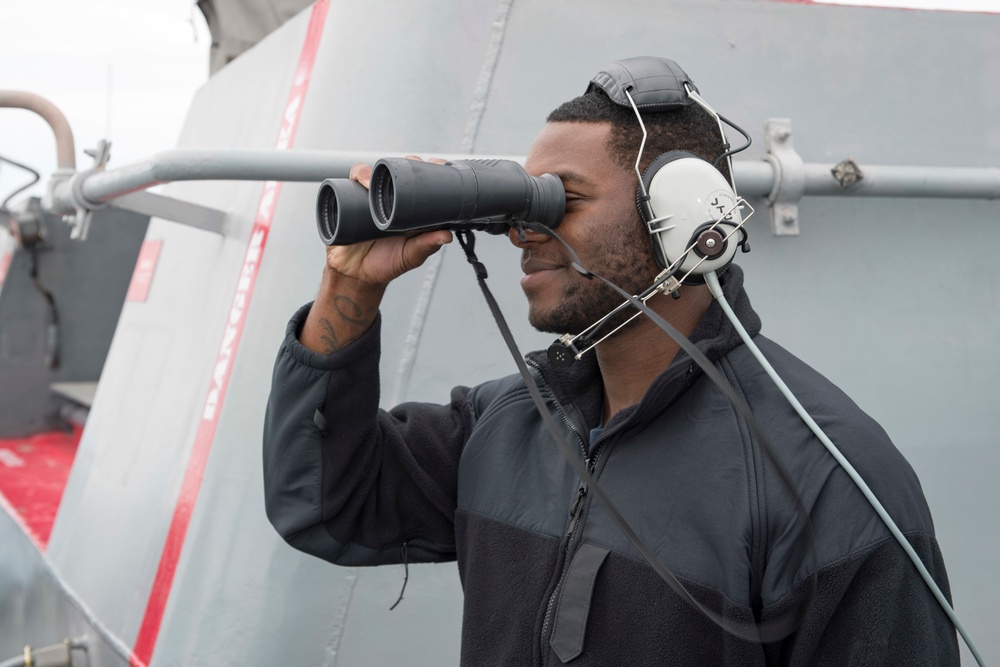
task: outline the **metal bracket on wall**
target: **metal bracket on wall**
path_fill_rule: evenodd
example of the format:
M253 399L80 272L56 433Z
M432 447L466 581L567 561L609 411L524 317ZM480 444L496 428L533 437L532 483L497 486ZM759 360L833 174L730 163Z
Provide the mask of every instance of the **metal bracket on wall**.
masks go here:
M63 219L74 227L70 237L81 241L86 240L93 212L109 206L153 217L158 217L220 234L226 214L219 210L140 190L129 192L104 200L97 200L89 197L84 193L85 182L93 176L103 174L110 155L110 143L102 140L95 149L84 151L95 159L95 166L88 170L69 175L69 190L75 213L64 215Z
M777 236L797 236L799 232L799 219L798 204L804 193L806 183L804 162L794 149L790 119L780 118L771 118L765 122L765 142L768 153L764 156L764 160L771 164L774 171L773 187L767 197L770 208L772 233Z
M145 191L136 191L110 200L109 204L113 207L181 223L212 232L221 234L226 213L220 210Z
M111 143L102 139L94 149L85 149L84 153L93 158L94 163L91 169L74 173L68 178L75 205L75 213L63 215L63 221L72 226L71 238L77 240L86 240L92 218L93 211L106 207L106 203L89 201L82 193L82 185L84 180L94 173L103 172L110 157Z

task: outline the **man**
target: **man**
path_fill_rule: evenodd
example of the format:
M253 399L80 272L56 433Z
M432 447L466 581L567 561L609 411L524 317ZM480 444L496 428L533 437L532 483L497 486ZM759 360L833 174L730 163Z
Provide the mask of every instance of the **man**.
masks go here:
M265 428L265 476L268 517L290 545L344 566L457 560L465 594L462 663L491 665L830 664L957 664L955 632L912 566L852 483L796 415L749 352L704 285L684 285L679 300L655 296L648 305L695 343L748 402L763 437L793 481L788 489L747 421L680 348L646 317L637 318L569 368L556 368L541 354L528 355L531 372L551 410L589 469L648 548L671 570L714 620L681 599L647 564L555 446L519 375L453 391L450 405L406 404L388 412L378 411L379 306L387 284L452 240L449 231L330 248L317 300L294 315L277 360ZM638 295L661 271L636 205L635 158L642 135L634 113L598 88L555 109L531 147L524 167L530 174L557 173L566 189L566 213L558 231L586 268ZM947 578L916 476L880 428L827 380L762 335L736 266L721 273L725 295L772 364L873 488L947 594ZM572 269L569 251L547 234L512 230L509 238L520 250L531 325L554 333L580 332L623 301L611 288ZM668 150L687 150L712 163L725 150L715 120L695 104L642 114L649 133L645 163ZM350 177L368 186L371 168L358 164ZM770 627L757 642L744 630Z

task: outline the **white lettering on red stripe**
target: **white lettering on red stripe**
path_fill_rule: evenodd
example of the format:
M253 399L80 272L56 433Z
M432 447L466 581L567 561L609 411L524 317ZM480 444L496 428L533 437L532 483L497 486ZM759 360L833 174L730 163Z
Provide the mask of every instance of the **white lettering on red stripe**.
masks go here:
M266 230L256 229L251 236L245 259L224 334L218 358L212 374L211 387L202 418L209 421L215 418L220 396L228 375L228 371L234 351L233 344L239 333L240 325L245 314L246 306L253 277L262 254L262 245Z

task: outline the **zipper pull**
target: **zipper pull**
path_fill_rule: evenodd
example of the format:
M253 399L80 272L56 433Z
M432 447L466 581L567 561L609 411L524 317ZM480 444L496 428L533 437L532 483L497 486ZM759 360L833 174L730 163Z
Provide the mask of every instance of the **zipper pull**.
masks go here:
M577 497L571 510L571 519L566 534L571 535L576 529L583 503L583 501L587 493L587 485L582 483L579 488Z

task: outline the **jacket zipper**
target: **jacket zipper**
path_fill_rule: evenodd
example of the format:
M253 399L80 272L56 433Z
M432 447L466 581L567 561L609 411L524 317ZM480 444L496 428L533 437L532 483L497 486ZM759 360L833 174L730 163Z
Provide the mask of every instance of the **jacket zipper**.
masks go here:
M564 536L566 542L564 546L564 556L561 573L557 584L549 598L541 631L542 653L543 663L546 659L545 640L553 618L555 605L569 567L569 553L581 526L580 521L588 490L586 483L581 481L576 498L571 509L570 521ZM585 459L588 472L593 475L598 463L603 444L596 449L593 457Z
M555 605L569 567L568 557L580 526L580 519L588 490L586 484L581 480L577 496L572 503L570 521L565 534L564 557L559 580L548 601L541 631L541 657L543 666L548 662L548 653L545 649L545 642L553 617ZM596 448L592 457L588 457L588 452L582 437L574 427L550 389L546 385L546 389L553 398L557 410L562 419L576 436L583 453L588 472L593 475L608 439L607 438ZM694 369L693 364L687 370L674 396L674 398L686 389ZM535 362L526 358L526 363L541 373L541 367ZM616 428L611 432L616 434L623 429ZM603 435L608 436L609 432L605 431ZM632 415L629 422L636 416Z
M559 579L548 601L540 635L542 661L547 663L545 645L545 639L552 621L556 601L568 570L568 556L580 527L580 520L588 490L585 482L581 480L577 495L572 504L570 511L570 521L564 536L564 557ZM591 457L582 436L575 427L550 389L546 386L547 393L551 395L557 412L562 420L576 437L588 472L593 475L604 447L604 442L595 450ZM535 368L541 375L541 368L530 359L526 359L526 364Z

